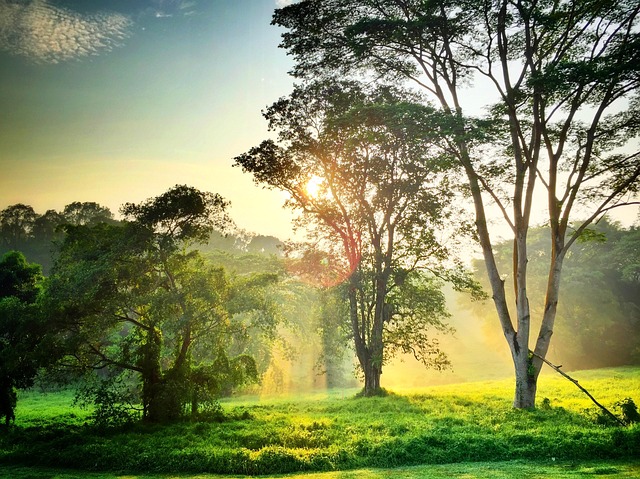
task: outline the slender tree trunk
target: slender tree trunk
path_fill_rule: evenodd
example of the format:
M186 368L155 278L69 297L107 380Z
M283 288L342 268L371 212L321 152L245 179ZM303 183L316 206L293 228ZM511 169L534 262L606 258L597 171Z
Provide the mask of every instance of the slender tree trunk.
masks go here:
M144 346L143 357L141 365L142 371L142 381L143 417L146 421L153 422L160 422L163 412L159 404L159 399L162 393L162 375L160 365L161 338L159 333L153 326L147 333L147 341Z
M521 349L516 358L514 358L516 384L515 385L515 393L513 407L520 409L531 409L535 407L535 403L537 388L537 379L531 357L528 349Z
M517 322L517 332L511 345L512 356L514 364L516 381L513 408L534 408L537 385L537 376L534 371L529 352L529 343L531 322L529 302L527 292L527 224L519 217L516 222L516 236L514 244L515 259L514 264L515 290Z
M548 279L543 318L534 351L533 365L536 378L538 377L542 366L542 358L546 358L553 332L557 310L561 278L565 249L560 247L562 238L557 234L554 234L554 243L555 247L552 248L552 256Z
M537 387L536 381L537 377L531 363L528 352L530 313L526 291L525 282L516 280L516 295L519 299L516 312L518 331L514 326L507 303L504 286L504 281L501 277L494 256L485 213L483 200L477 175L470 160L465 146L462 142L459 146L461 153L461 159L469 180L476 213L476 226L492 291L492 296L503 332L511 352L516 380L513 407L518 408L531 408L535 406L535 399ZM526 247L516 241L514 245L522 250L514 258L514 264L519 271L521 279L526 271ZM520 237L520 241L526 241L526 237Z
M373 396L378 394L380 390L380 378L382 371L382 334L372 334L367 345L366 336L367 332L361 328L359 319L357 290L358 290L357 280L352 276L349 292L350 316L354 341L356 352L360 367L364 375L365 384L363 392L363 396Z

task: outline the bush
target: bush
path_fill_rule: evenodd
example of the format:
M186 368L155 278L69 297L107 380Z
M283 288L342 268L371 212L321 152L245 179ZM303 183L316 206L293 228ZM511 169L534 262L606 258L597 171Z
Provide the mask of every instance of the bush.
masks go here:
M623 418L623 421L627 424L640 423L640 414L637 407L635 403L631 398L628 397L618 402L615 405L616 410L620 411Z

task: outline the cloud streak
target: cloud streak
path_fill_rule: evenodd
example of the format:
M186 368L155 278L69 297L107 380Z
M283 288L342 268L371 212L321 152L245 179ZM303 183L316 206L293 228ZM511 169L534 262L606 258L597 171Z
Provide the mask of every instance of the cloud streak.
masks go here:
M155 4L154 14L156 18L166 18L176 16L190 16L196 14L198 3L193 0L155 0L151 3Z
M123 45L125 39L129 36L132 23L126 16L116 13L100 13L89 15L84 15L65 8L52 5L46 0L19 1L13 0L0 0L0 49L15 55L23 56L37 63L52 64L77 59L110 51Z

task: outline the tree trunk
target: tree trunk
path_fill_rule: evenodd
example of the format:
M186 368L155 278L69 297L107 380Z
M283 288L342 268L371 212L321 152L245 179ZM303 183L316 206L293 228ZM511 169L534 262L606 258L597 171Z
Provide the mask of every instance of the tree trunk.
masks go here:
M542 366L542 360L545 358L548 351L553 333L559 298L562 268L566 249L564 249L564 238L563 234L554 228L552 228L552 252L545 301L545 307L542 321L538 337L535 345L533 362L537 378Z
M366 365L362 365L364 373L365 380L365 384L363 394L366 397L375 396L379 394L381 389L380 386L381 369L374 359L369 357L369 361Z
M152 327L147 332L147 340L143 347L142 360L140 366L142 370L142 381L143 419L150 422L158 422L161 418L163 413L159 404L159 399L162 393L162 376L160 364L161 337L158 331Z
M519 409L531 409L535 408L535 403L537 387L537 375L535 374L531 356L527 348L521 349L514 359L515 373L515 394L513 403L513 407Z
M150 371L143 375L143 420L150 422L160 422L162 416L162 412L159 399L162 394L162 383L159 371Z
M363 396L373 396L379 394L380 390L380 378L382 371L382 353L383 349L382 340L382 334L377 335L373 334L367 345L366 337L367 331L360 327L358 311L357 281L352 275L351 282L351 286L349 290L350 313L352 330L356 353L361 369L364 375L365 383L363 391Z

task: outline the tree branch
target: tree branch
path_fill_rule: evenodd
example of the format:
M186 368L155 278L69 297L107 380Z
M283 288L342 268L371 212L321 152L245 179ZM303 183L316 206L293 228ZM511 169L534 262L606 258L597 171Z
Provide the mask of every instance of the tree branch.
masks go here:
M584 387L580 385L578 381L571 377L560 369L561 366L557 366L553 364L543 357L530 350L529 353L536 357L542 361L564 377L573 383L584 393L601 409L610 417L616 422L623 426L627 426L624 422L596 400Z

